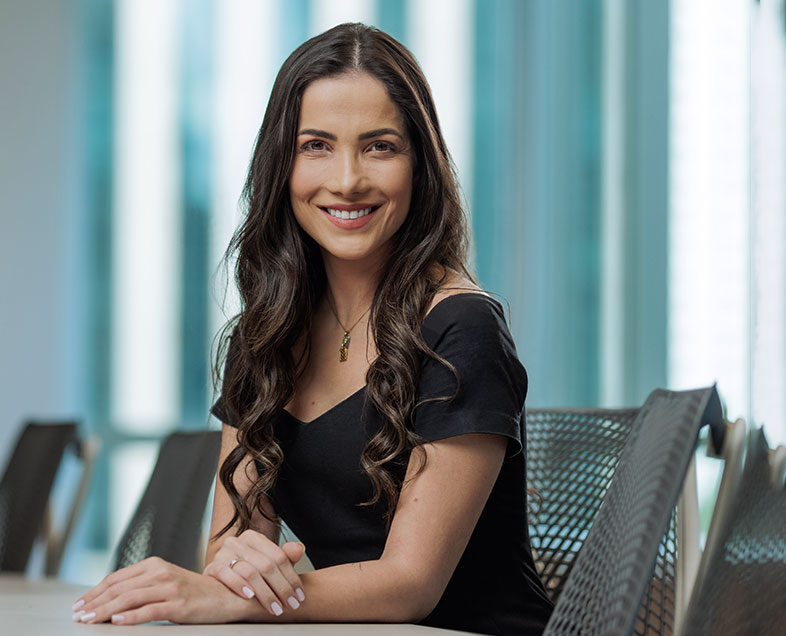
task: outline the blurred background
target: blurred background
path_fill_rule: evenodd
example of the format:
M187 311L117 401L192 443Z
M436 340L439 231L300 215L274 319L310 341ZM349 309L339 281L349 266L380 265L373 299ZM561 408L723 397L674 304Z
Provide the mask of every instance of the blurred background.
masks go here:
M86 509L64 561L63 577L89 584L107 573L110 554L145 485L162 436L175 429L205 429L214 394L210 374L213 336L237 305L219 261L241 214L238 201L253 145L275 74L286 56L305 39L343 21L360 21L380 26L412 49L430 80L447 141L459 172L472 221L474 266L482 285L506 299L519 354L530 375L529 406L634 406L656 387L693 388L717 382L730 420L740 416L764 427L773 445L786 439L786 21L781 0L0 0L0 401L0 463L4 461L24 420L76 418L104 444ZM700 498L710 502L718 475L699 464Z

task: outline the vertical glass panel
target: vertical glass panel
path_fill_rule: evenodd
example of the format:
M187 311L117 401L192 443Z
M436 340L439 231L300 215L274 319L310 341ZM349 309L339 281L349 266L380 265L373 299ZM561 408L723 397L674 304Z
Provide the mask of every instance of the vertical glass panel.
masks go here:
M313 36L344 22L361 22L372 25L376 20L376 3L372 0L311 0L310 33Z
M467 202L472 200L473 145L472 140L474 63L474 17L475 3L471 0L431 0L427 2L409 0L406 11L407 21L407 43L417 58L431 87L443 133L449 150L458 169L460 184Z
M177 0L119 0L116 4L115 142L112 259L112 364L111 419L119 429L140 432L160 432L161 425L176 422L179 416L179 383L181 223L179 194L180 156L178 151L177 92L179 84Z
M752 303L752 415L756 424L764 424L771 443L786 442L786 340L786 45L786 6L782 0L761 0L752 14L752 82L751 107L753 216L751 243L753 258Z
M599 336L599 363L600 369L599 404L614 407L625 403L625 358L623 333L625 329L625 142L625 0L603 0L602 68L601 153L602 166L600 235Z
M669 379L672 388L689 388L717 382L731 417L747 414L749 403L749 215L749 53L748 0L675 0L672 4L670 166Z
M239 302L233 280L233 269L216 269L241 218L239 202L252 153L255 137L260 126L278 65L279 3L253 0L229 0L216 3L215 40L215 89L212 176L213 181L209 268L217 273L213 281L214 301L211 305L210 334L216 333L226 320L239 310Z

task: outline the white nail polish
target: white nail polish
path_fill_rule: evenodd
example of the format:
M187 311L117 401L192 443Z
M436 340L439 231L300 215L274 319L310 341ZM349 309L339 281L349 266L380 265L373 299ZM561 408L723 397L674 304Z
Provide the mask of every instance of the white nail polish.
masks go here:
M255 594L253 590L247 586L242 587L242 593L249 599L253 598Z
M298 609L300 605L300 604L295 597L291 596L290 596L287 601L291 608L294 609Z
M76 622L80 620L81 616L86 612L82 610L72 614L72 620Z
M302 589L303 588L297 588L295 591L299 601L302 602L305 600L305 595Z
M81 616L80 621L82 622L86 622L92 619L96 616L96 612L89 612L91 613L84 614Z
M80 599L72 606L72 610L75 611L79 610L85 603L84 599Z
M279 615L283 614L283 610L280 605L276 602L274 602L270 605L272 610L276 616L281 616Z
M111 619L112 623L117 624L123 623L125 619L123 615L119 615L115 614L117 615L112 615Z

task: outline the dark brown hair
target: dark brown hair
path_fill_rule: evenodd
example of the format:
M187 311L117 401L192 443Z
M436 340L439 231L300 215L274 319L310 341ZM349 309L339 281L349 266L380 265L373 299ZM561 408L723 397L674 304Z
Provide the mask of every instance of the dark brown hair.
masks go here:
M215 376L226 358L221 401L226 420L238 426L238 444L220 467L220 478L235 507L235 515L219 535L236 525L238 533L248 528L254 509L260 510L263 498L272 493L283 462L283 452L273 433L273 421L293 396L299 365L292 352L297 340L305 335L307 357L311 317L326 288L324 265L318 245L298 226L291 208L288 183L294 160L301 101L305 88L315 80L351 72L365 72L382 82L404 119L415 161L410 213L393 238L390 257L374 296L368 325L379 353L366 374L366 400L382 415L383 425L362 452L361 462L373 485L373 498L367 504L386 501L388 523L396 506L400 487L400 469L419 440L410 427L424 355L439 359L425 343L419 330L426 312L446 276L435 278L434 272L457 271L472 279L466 267L467 228L455 174L439 125L430 89L414 57L402 44L378 29L361 24L342 24L305 42L289 56L278 73L257 139L243 197L247 214L228 247L226 261L237 255L235 275L241 301L241 312L225 326L220 336ZM242 497L233 485L233 473L248 454L260 468L258 481Z

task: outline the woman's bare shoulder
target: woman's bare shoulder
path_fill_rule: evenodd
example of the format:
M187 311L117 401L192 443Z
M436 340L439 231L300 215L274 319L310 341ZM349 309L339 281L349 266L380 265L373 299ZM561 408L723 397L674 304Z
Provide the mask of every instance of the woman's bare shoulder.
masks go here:
M464 293L477 293L486 294L486 292L463 274L452 270L442 270L445 272L439 289L435 295L429 307L429 312L441 301L451 296Z

